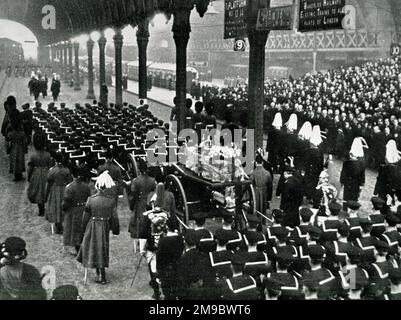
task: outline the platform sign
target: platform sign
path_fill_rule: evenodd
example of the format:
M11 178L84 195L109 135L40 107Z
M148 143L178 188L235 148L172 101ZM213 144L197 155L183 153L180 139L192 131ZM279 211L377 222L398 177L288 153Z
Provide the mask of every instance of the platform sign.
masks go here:
M229 39L242 38L247 36L246 12L247 8L247 0L225 0L225 22L224 39Z
M239 52L244 52L246 49L246 43L244 39L235 39L234 46L234 51Z
M391 43L391 47L390 51L391 57L399 57L401 54L401 45L397 43L393 43L392 45Z
M293 11L294 9L292 5L288 6L269 8L260 9L258 13L257 23L256 28L257 31L284 30L293 30Z
M346 4L346 0L300 0L299 25L298 32L308 32L324 30L339 29L343 29L343 20L345 16L344 9Z

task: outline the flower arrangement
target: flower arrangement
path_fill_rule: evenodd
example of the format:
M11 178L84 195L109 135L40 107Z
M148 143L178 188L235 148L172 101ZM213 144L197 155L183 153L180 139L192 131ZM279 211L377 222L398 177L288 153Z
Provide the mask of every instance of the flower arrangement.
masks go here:
M241 150L236 147L218 146L214 145L210 147L201 147L201 151L199 151L198 147L187 147L185 153L186 157L185 166L198 175L208 180L215 182L227 182L232 180L233 167L234 165L234 177L240 179L244 179L245 175L240 158L241 154Z

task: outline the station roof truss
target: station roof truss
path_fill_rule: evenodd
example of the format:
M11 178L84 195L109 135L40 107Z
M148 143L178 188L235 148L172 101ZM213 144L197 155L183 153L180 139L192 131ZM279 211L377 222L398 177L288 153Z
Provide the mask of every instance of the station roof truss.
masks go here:
M194 7L202 18L207 10L210 0L0 0L0 19L6 19L15 21L24 25L32 31L36 36L40 45L47 45L67 40L82 34L87 34L94 31L100 31L110 27L121 28L127 25L131 25L136 26L141 19L147 18L151 18L158 13L164 13L169 20L175 12L182 10L192 10ZM47 29L43 28L43 21L47 14L46 6L52 6L55 10L56 24L54 29Z

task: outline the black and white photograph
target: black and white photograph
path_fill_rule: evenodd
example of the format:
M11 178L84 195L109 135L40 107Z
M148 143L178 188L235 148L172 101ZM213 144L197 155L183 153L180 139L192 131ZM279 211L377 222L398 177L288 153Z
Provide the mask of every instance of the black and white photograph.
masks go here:
M401 300L401 0L0 0L0 186L0 301L74 301L143 301L147 305L138 305L148 320L159 317L185 318L229 315L255 319L257 302L299 300L343 301L356 300ZM270 307L263 302L261 311Z

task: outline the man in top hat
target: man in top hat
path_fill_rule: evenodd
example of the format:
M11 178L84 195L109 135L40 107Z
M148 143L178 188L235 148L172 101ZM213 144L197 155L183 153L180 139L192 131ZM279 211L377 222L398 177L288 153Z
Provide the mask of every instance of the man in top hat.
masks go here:
M242 253L235 253L232 258L231 261L233 277L225 281L221 286L221 291L220 298L223 300L258 300L260 297L260 293L257 287L257 283L255 279L251 276L244 273L245 266L246 260Z
M215 234L215 238L224 235L229 239L227 245L227 250L237 251L241 246L242 240L243 240L242 236L238 231L234 230L233 229L232 225L234 221L233 215L229 214L225 214L223 217L223 223L222 227L216 230L214 236Z
M4 243L0 245L0 300L46 300L47 296L46 291L41 287L42 280L39 271L33 266L22 262L27 256L26 244L23 239L16 237L9 237Z
M208 218L208 213L206 212L198 212L193 215L193 217L195 221L195 228L194 228L197 239L197 246L200 251L208 253L214 251L216 247L216 243L215 243L213 234L208 230L205 228L206 220L207 216Z
M281 196L280 209L284 211L285 215L284 221L284 225L289 227L294 228L300 224L299 213L299 209L301 206L303 201L302 190L302 186L300 182L294 175L293 169L289 167L285 167L283 175L284 179L282 190L278 190L277 196Z

